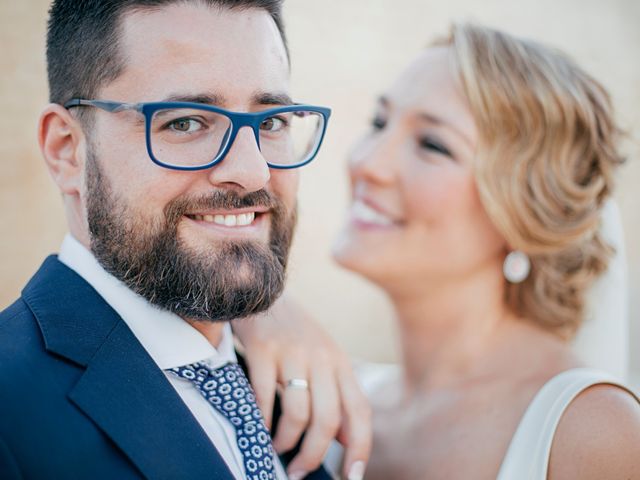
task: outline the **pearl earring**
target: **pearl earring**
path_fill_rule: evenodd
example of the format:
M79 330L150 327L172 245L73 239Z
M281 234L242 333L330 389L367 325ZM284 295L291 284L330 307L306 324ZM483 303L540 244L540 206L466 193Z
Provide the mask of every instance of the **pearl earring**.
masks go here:
M509 253L504 260L503 271L504 276L509 283L522 283L528 276L531 269L531 265L529 257L523 252L516 250Z

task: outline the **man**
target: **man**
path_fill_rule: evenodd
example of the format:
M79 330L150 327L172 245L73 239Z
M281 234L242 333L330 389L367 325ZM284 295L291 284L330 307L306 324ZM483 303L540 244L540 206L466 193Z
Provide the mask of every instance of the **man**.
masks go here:
M58 0L51 6L47 50L51 103L40 116L39 141L46 164L61 193L70 231L57 257L49 257L22 292L22 297L0 315L0 478L173 478L260 479L285 478L284 468L273 451L267 426L235 355L228 321L266 310L282 291L287 257L295 222L297 168L312 160L320 146L329 114L328 108L294 105L288 94L288 60L278 0L146 0L94 1ZM299 461L302 453L289 466L290 478L303 478L311 470L309 460ZM289 378L288 386L306 396L306 378ZM324 441L310 433L301 449L311 451ZM321 467L307 478L328 478ZM362 471L362 463L356 463L354 479Z

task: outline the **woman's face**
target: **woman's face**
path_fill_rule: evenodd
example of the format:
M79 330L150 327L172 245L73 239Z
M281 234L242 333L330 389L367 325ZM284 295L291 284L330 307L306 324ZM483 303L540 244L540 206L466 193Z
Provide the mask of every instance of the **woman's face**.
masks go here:
M450 51L445 47L429 48L406 69L394 84L379 100L369 130L353 149L349 160L352 200L347 222L334 247L334 256L341 265L364 275L382 286L404 282L456 281L488 267L499 271L505 244L482 208L475 185L472 169L478 140L478 131L461 88L451 70Z

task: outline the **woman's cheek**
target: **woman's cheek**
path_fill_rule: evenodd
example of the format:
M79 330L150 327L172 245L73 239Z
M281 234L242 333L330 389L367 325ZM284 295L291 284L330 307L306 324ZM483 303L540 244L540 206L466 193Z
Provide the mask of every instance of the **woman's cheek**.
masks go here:
M474 210L474 196L473 181L471 176L447 167L431 167L405 176L406 187L405 192L407 211L410 217L430 222L439 222L444 219L459 218L466 215L465 211Z

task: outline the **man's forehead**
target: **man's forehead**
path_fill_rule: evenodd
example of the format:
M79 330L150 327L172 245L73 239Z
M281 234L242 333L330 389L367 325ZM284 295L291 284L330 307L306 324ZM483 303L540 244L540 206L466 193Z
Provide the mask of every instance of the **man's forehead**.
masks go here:
M258 9L232 10L182 2L161 8L128 11L122 19L120 50L125 64L120 83L143 87L144 100L154 100L180 94L198 95L211 91L227 103L232 103L241 98L245 101L250 97L256 97L259 93L275 95L288 94L289 69L287 56L282 39L275 23L267 11Z

